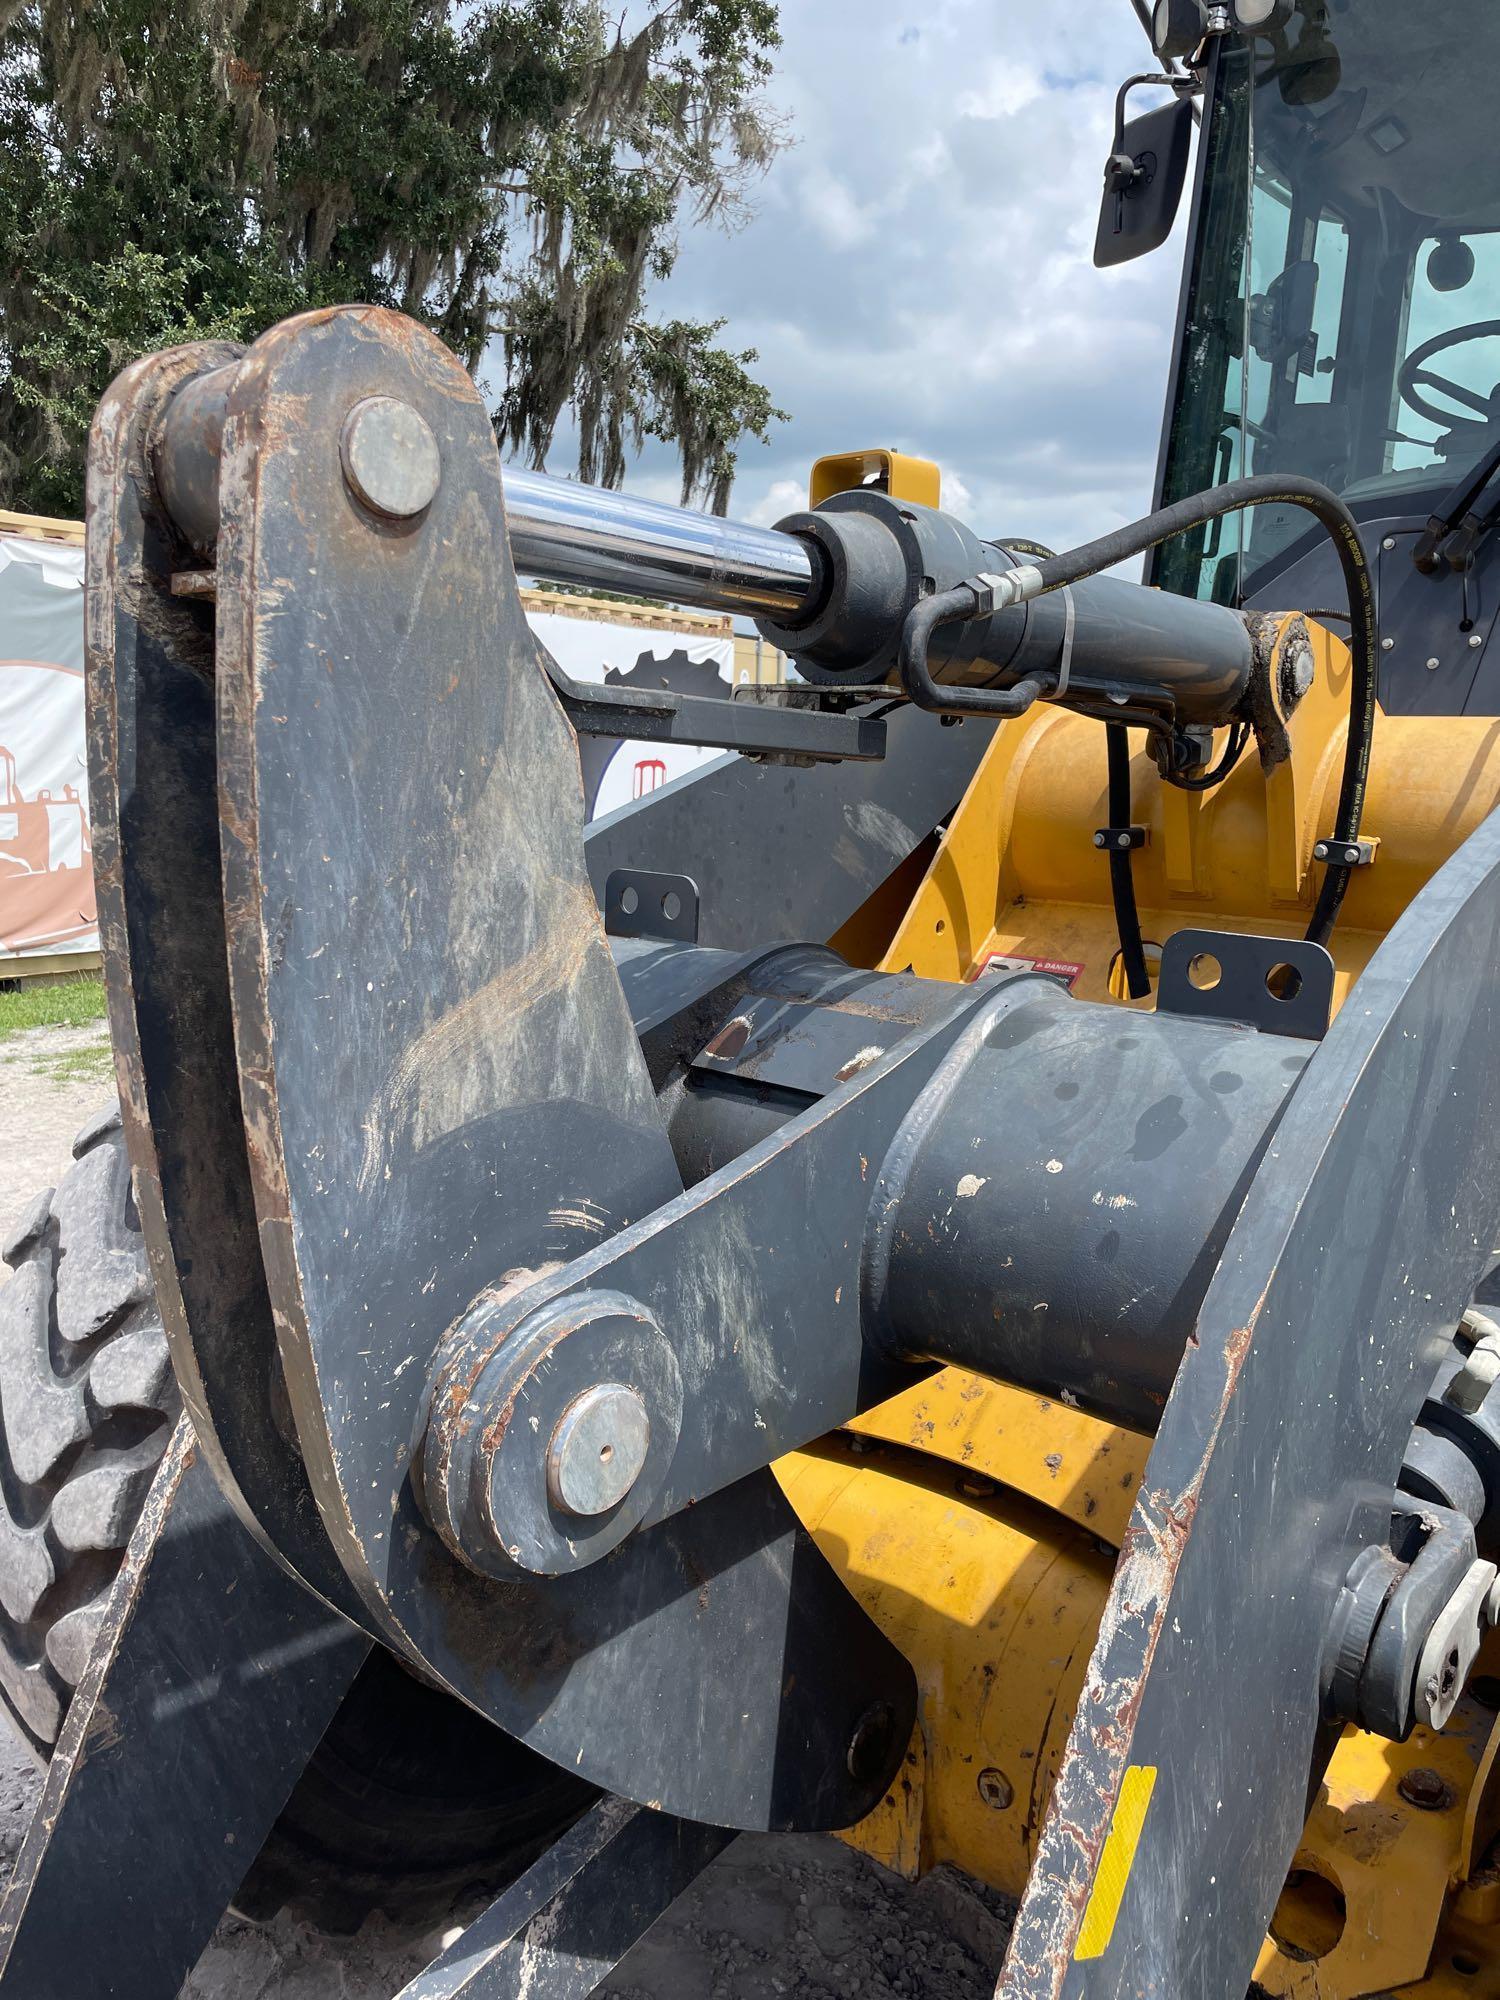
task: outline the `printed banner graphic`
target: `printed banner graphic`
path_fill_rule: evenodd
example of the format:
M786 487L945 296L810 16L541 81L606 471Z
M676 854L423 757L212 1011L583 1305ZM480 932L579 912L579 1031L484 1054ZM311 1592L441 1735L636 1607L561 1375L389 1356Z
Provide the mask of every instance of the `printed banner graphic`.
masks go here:
M0 536L0 959L95 951L98 943L89 828L84 723L82 549Z
M97 921L92 876L85 744L82 581L83 551L67 545L0 536L0 961L98 950ZM569 676L598 685L671 689L681 693L727 694L733 671L733 639L539 613L531 616L533 630ZM579 743L586 811L590 819L620 808L722 754L690 747L584 736Z

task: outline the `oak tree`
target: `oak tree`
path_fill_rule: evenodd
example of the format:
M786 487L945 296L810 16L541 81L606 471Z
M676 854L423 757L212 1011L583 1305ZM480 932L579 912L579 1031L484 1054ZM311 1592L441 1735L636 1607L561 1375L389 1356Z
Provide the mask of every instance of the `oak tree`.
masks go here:
M784 132L765 95L779 38L775 0L638 0L620 21L592 0L0 0L0 504L58 514L78 511L87 424L110 376L133 355L191 338L249 338L287 312L346 299L389 304L426 322L492 387L496 428L507 450L541 466L565 415L576 425L580 477L618 484L628 451L649 436L670 443L681 459L684 499L725 508L742 437L762 437L780 413L750 371L756 356L719 345L723 322L652 317L649 301L671 272L685 223L736 224Z

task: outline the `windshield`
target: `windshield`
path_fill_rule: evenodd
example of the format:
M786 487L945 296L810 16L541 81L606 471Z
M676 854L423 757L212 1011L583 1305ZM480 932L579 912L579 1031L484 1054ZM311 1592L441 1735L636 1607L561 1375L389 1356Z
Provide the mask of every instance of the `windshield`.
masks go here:
M1422 514L1500 439L1500 153L1494 93L1500 62L1500 3L1480 0L1300 0L1290 22L1271 40L1224 36L1217 46L1201 205L1161 497L1167 501L1247 473L1302 472L1334 486L1362 518ZM1253 595L1308 531L1301 512L1264 507L1168 545L1155 576L1167 588L1229 602Z

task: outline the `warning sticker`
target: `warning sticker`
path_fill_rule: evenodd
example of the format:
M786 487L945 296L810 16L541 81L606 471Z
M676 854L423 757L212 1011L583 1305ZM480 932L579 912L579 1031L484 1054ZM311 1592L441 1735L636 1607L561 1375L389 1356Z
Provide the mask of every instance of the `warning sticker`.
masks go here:
M1062 980L1070 990L1086 967L1082 963L1046 958L1037 958L989 952L978 962L968 977L973 983L988 975L1013 971L1035 971L1051 975Z

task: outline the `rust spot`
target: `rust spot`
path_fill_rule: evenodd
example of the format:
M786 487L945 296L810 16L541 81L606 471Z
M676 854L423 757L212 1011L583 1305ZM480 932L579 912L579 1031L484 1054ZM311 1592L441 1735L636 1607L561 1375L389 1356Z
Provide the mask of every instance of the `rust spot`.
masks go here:
M725 1024L706 1046L703 1052L705 1056L723 1060L732 1060L740 1054L748 1041L751 1032L752 1024L748 1016L738 1015Z

